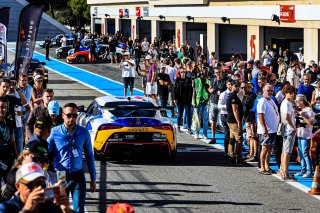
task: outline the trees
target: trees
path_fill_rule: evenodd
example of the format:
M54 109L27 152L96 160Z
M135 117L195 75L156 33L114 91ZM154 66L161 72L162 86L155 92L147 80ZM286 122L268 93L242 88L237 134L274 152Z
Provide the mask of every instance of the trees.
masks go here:
M87 0L69 0L68 4L72 10L72 11L76 18L76 22L74 26L76 30L80 30L90 19L90 7L91 6L87 5Z

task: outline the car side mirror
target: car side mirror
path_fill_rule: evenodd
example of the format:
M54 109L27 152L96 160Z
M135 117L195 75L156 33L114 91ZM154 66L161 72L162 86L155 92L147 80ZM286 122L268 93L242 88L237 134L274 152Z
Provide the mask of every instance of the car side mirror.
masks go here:
M41 62L42 65L46 65L46 62Z
M86 112L84 105L81 105L76 108L78 108L78 112Z

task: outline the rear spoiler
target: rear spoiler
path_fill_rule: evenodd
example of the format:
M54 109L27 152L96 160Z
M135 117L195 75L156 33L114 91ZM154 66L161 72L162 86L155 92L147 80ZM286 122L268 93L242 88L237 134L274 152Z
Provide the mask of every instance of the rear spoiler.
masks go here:
M152 107L148 106L144 106L128 105L117 105L119 106L111 107L102 107L102 109L109 110L157 110L155 111L160 110L172 110L175 108L172 106L165 107L155 106Z

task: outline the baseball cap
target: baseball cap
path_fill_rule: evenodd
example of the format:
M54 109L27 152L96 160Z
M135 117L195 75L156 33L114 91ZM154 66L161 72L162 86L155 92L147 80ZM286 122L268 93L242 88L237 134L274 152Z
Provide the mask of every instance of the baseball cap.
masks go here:
M254 60L249 60L248 63L249 64L253 65L254 64Z
M34 81L35 81L40 78L44 78L43 77L42 75L37 75L34 77Z
M161 67L161 69L166 67L166 65L165 64L161 64L160 69Z
M125 52L124 55L130 55L130 53L129 52Z
M34 180L40 177L46 178L45 177L44 173L42 169L37 163L31 162L29 163L24 164L17 170L16 175L16 183L17 183L22 179L23 179L29 182Z
M50 101L47 108L50 115L54 114L55 115L59 115L60 113L60 107L58 101L53 100L51 101Z
M153 58L149 55L148 54L145 58L145 60L149 60Z
M39 116L41 117L38 117L36 121L34 126L36 127L34 128L38 128L41 129L51 127L53 125L51 119L47 118L49 117L43 116Z
M25 146L24 150L28 150L29 151L36 157L40 159L40 162L48 159L48 147L44 144L37 140L33 140L28 142L27 142Z

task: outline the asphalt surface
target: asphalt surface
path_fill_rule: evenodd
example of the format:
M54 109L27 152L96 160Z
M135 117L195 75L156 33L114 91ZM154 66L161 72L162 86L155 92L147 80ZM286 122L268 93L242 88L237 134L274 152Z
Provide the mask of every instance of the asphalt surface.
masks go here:
M178 138L178 153L176 159L171 161L141 157L134 159L111 161L96 161L97 177L97 192L93 193L87 192L86 206L87 212L105 212L108 205L118 202L126 202L131 204L137 212L151 213L156 212L236 212L318 212L320 205L319 200L273 177L259 174L256 168L248 166L244 167L235 166L224 159L223 154L213 146L197 140L185 133L179 133ZM54 89L56 98L62 106L66 102L74 102L78 104L87 106L94 98L103 95L96 91L53 72L49 72L49 87ZM90 65L86 64L76 66L121 82L121 72L115 65L101 64ZM89 177L87 173L87 188L89 191ZM37 51L42 52L44 51L38 48ZM136 87L140 86L136 80Z

